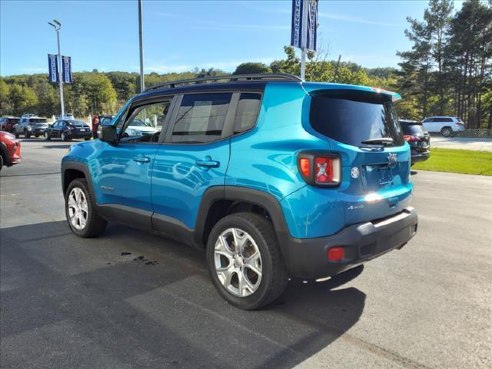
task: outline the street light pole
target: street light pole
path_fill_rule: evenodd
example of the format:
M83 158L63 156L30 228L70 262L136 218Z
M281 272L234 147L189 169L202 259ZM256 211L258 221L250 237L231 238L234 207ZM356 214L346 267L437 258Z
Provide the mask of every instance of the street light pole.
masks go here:
M145 88L144 78L143 57L143 41L142 8L142 0L138 0L138 11L139 33L139 40L140 62L140 92L143 92Z
M58 59L57 61L58 73L59 87L60 93L61 115L61 119L63 119L65 115L64 108L63 82L62 77L62 63L60 45L60 34L61 24L58 20L53 20L53 22L48 22L55 30L57 34Z

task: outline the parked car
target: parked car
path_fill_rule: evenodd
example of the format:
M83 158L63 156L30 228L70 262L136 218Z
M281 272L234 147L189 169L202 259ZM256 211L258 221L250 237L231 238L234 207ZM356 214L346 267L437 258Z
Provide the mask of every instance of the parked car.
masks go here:
M17 164L21 162L21 145L20 141L16 139L14 135L10 133L4 131L0 131L0 170L5 166L9 167L13 165Z
M72 113L67 113L63 116L60 115L56 116L56 120L63 120L61 119L70 120L75 120L75 119Z
M132 136L136 136L151 135L155 134L158 130L149 123L139 119L134 119L130 126L127 126L125 130L125 137Z
M17 139L20 135L24 135L25 138L30 138L32 134L36 137L42 136L49 125L47 119L35 116L30 114L25 116L23 115L20 120L18 124L16 124L14 132Z
M11 133L15 132L14 131L14 126L19 122L20 118L16 117L4 117L0 118L0 129L1 131L5 131Z
M464 131L464 124L462 120L457 117L443 116L435 116L433 117L425 118L422 122L425 129L430 133L441 133L442 136L447 137L452 136L458 132Z
M297 77L283 74L219 77L173 82L151 88L129 100L113 120L112 126L102 126L102 139L73 145L62 160L61 174L67 222L74 234L81 237L95 237L103 232L109 219L158 233L187 244L206 249L206 259L211 278L219 293L230 303L242 309L256 309L272 302L282 294L289 278L315 279L337 275L394 249L400 249L417 233L417 212L410 206L413 186L410 180L410 151L404 140L394 109L398 94L362 86L304 82ZM124 135L136 120L155 122L157 132L152 135Z
M59 138L63 141L69 141L69 140L82 138L89 141L92 137L92 133L91 129L89 125L82 121L74 120L58 120L47 128L44 134L46 140L48 141L54 138Z
M423 161L427 160L430 156L430 135L424 128L421 122L416 121L412 120L399 120L401 126L405 141L409 143L411 150L411 161L412 165L417 162Z

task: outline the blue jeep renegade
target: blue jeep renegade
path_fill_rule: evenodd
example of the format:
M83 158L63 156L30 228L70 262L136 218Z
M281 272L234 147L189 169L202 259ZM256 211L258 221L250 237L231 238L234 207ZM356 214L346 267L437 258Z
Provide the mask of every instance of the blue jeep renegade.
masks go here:
M211 277L218 291L227 301L243 309L255 309L270 303L282 294L289 278L314 279L336 275L396 248L401 248L416 234L418 216L410 205L413 185L410 181L410 150L403 138L393 104L398 94L367 87L327 83L307 83L289 74L216 77L175 82L151 88L132 98L114 118L111 125L102 127L101 139L74 145L62 161L62 181L68 225L80 237L93 237L102 234L109 219L158 233L185 243L206 249L206 258Z

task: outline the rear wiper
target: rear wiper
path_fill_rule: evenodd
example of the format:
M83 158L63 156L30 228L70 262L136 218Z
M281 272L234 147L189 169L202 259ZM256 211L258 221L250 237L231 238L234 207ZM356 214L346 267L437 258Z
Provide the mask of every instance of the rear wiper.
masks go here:
M379 144L384 145L389 145L393 143L395 141L391 138L387 137L382 137L384 138L377 138L365 140L360 143L365 144L369 144L369 145L373 144L375 145Z

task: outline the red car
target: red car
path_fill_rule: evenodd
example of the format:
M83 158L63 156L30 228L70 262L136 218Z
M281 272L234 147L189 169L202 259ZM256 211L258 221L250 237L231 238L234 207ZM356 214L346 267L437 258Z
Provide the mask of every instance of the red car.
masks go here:
M0 131L0 171L4 165L8 167L21 162L21 144L19 140L15 139L15 136L7 132Z

